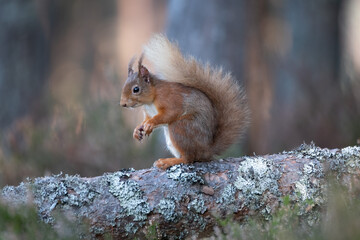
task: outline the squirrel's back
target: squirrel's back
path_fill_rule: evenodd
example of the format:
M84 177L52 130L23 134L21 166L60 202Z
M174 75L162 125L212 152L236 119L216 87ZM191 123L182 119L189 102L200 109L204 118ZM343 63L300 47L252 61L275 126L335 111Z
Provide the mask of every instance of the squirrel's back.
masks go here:
M152 63L158 75L163 79L170 82L175 82L198 89L208 97L214 106L216 119L216 126L213 133L214 137L212 148L214 154L218 155L224 151L240 137L247 127L249 120L249 112L246 97L244 91L232 76L228 73L224 74L221 68L217 69L211 68L208 64L202 65L191 56L185 58L181 53L178 47L172 43L163 35L155 35L144 48L145 57Z

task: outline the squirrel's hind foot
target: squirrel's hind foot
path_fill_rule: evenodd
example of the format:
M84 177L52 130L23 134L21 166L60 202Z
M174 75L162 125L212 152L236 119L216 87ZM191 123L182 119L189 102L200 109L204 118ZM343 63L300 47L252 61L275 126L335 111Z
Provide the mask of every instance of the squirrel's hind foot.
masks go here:
M163 170L165 170L170 167L179 164L183 163L187 163L189 162L185 160L187 159L181 158L161 158L154 162L154 166Z

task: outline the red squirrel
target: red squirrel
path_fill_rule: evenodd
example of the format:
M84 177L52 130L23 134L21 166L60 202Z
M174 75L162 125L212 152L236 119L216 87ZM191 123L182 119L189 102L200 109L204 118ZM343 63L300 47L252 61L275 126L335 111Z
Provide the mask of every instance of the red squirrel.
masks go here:
M224 74L221 68L217 69L211 68L208 64L202 65L191 56L185 58L181 53L177 45L171 42L164 35L155 35L144 48L144 51L138 62L138 73L132 69L134 58L130 61L128 69L128 77L123 88L120 103L123 107L132 108L144 106L145 118L143 122L135 128L133 135L135 139L141 141L144 135L150 135L155 128L163 126L168 149L176 157L159 159L154 164L157 168L166 169L177 164L186 164L198 161L211 161L214 156L222 153L240 137L247 127L249 120L249 112L245 93L230 73ZM157 71L157 75L152 74L142 63L143 57L149 60Z

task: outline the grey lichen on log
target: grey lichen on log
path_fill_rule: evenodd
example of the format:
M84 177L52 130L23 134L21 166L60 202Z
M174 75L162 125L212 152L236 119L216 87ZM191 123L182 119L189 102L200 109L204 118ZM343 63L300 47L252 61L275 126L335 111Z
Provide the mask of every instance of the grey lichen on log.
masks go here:
M155 168L140 170L129 169L92 178L82 178L78 176L57 175L29 180L16 187L8 186L2 189L1 196L2 202L16 207L25 204L35 204L41 220L47 223L56 225L57 221L55 212L59 212L76 220L76 224L86 223L92 238L101 238L107 234L120 239L146 238L150 232L155 232L158 238L181 239L191 236L201 237L210 234L219 219L231 216L235 221L244 222L248 217L259 215L267 219L281 206L284 196L288 196L293 204L311 201L311 205L299 209L299 215L303 216L305 221L311 224L317 221L319 215L316 206L323 206L326 201L327 176L332 175L341 182L349 185L360 176L360 147L350 147L330 150L304 144L295 150L272 155L232 158L207 162L174 166L165 171ZM78 233L86 238L85 233Z

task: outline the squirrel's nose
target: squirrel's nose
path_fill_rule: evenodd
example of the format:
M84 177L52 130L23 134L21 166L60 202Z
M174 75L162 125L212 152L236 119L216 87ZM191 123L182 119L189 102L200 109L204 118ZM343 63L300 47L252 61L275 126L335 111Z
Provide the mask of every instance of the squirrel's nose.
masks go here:
M122 99L121 99L119 104L123 107L126 107L127 106L126 101L125 101Z

